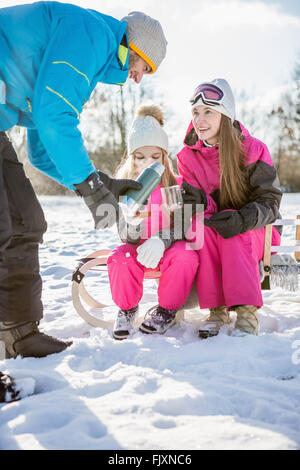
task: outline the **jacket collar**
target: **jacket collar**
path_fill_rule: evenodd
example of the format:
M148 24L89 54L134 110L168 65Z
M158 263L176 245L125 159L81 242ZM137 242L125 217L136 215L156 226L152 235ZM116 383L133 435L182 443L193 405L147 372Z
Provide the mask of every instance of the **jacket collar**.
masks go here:
M129 67L129 45L128 36L126 31L127 27L127 23L124 21L120 21L110 16L91 10L96 16L100 16L107 24L115 37L117 45L116 53L114 54L103 75L101 71L96 77L96 81L99 81L103 83L112 84L123 85L126 81L128 77Z

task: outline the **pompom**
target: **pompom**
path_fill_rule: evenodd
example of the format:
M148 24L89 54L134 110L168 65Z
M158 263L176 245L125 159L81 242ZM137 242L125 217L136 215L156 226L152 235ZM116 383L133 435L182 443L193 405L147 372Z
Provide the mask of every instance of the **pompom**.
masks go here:
M155 118L159 123L162 127L164 124L164 117L163 112L160 106L153 104L149 104L151 105L143 105L139 107L136 113L136 116L151 116Z

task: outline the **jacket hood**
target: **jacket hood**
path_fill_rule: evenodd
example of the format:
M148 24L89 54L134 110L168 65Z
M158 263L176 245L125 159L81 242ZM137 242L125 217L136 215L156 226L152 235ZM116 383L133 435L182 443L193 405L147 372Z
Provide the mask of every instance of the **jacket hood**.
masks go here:
M117 53L111 56L111 60L106 62L105 71L101 70L95 77L95 85L97 81L108 84L114 84L123 85L126 81L128 77L129 67L129 45L128 36L126 30L127 24L108 15L92 10L88 10L99 22L99 26L103 21L107 25L116 42L116 51ZM101 38L99 38L99 47L96 53L102 55L103 55L103 50L100 46L101 42Z
M203 147L205 147L203 141L199 139L197 135L193 125L192 119L189 125L183 142L185 146L186 146L193 149L199 149ZM250 135L247 129L238 121L234 121L234 127L238 129L241 135L243 140Z

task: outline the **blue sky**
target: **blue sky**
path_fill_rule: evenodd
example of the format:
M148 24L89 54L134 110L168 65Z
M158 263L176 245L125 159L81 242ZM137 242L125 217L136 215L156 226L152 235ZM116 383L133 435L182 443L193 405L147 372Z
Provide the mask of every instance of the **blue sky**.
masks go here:
M282 11L282 12L297 16L300 16L300 1L298 0L263 0L263 2L269 5L279 5L279 6ZM252 2L254 0L244 0Z

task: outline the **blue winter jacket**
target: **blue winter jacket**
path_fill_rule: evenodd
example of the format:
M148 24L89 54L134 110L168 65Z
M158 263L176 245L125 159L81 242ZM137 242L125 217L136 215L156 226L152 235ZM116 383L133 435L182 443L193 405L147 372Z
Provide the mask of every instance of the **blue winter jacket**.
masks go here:
M28 156L32 164L41 171L68 188L73 189L73 184L82 183L95 169L86 150L78 127L80 114L85 103L98 82L113 84L124 84L128 75L128 40L126 32L126 23L95 11L57 2L39 2L31 4L23 5L0 9L0 78L6 87L6 97L0 101L0 131L6 131L15 125L28 127L27 136Z

